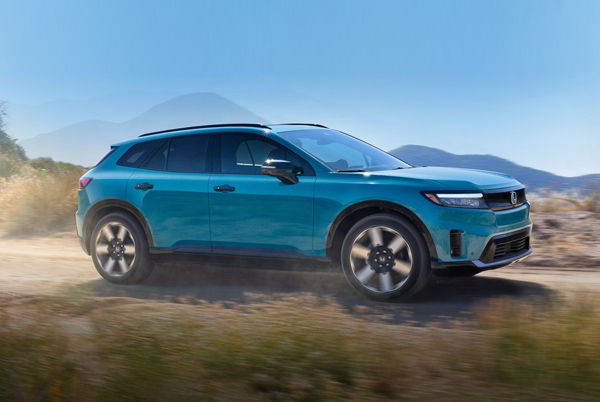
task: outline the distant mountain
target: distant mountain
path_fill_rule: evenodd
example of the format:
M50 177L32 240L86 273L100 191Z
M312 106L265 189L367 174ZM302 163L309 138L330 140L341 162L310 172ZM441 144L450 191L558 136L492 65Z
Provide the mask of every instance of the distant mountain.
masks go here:
M490 155L457 155L433 148L415 145L407 145L388 152L410 164L420 166L440 166L486 170L505 173L512 176L525 185L530 190L553 189L560 191L580 191L600 189L600 174L596 174L574 177L563 177L544 171L522 166L502 158Z
M129 91L118 93L112 93L93 98L76 100L68 99L59 99L35 105L29 104L8 103L7 118L8 122L7 131L12 136L22 140L31 138L42 133L54 131L69 125L88 120L103 120L115 122L122 122L142 113L151 107L179 95L176 93L166 92Z
M134 119L119 123L100 120L89 120L67 126L52 132L38 135L20 142L29 158L44 157L52 157L53 159L88 166L94 165L109 149L110 144L149 132L172 128L208 124L213 124L237 122L266 124L264 119L231 101L215 93L194 93L180 96L154 106Z

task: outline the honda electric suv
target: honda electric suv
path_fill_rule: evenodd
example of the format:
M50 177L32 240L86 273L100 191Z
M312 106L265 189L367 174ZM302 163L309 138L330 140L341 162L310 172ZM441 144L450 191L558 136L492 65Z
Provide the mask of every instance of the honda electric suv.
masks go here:
M115 144L103 160L80 179L79 208L76 215L78 235L84 251L90 255L97 270L108 281L119 284L137 284L150 273L157 256L202 254L326 260L340 266L350 285L359 292L375 300L402 300L418 292L432 275L470 275L516 262L530 254L530 235L532 224L523 185L506 174L475 170L412 166L352 136L315 124L260 125L256 124L231 124L182 128L152 133Z

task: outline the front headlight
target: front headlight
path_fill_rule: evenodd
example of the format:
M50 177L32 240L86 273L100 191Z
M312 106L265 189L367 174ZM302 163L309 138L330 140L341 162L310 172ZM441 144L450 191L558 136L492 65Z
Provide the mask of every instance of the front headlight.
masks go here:
M422 192L423 195L432 202L438 205L444 206L455 207L478 208L488 208L488 206L484 199L483 193L479 192L469 193L454 193L432 192Z

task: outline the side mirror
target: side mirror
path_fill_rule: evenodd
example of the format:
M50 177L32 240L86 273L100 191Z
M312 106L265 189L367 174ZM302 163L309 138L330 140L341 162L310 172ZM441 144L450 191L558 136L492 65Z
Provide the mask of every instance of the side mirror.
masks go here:
M294 171L294 165L289 161L282 160L268 159L262 164L261 169L262 174L276 177L285 184L294 184L298 183L298 179Z

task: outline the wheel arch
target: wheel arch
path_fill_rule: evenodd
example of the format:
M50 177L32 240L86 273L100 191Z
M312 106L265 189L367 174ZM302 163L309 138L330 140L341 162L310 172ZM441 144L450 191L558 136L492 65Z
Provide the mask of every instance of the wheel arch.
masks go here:
M110 213L117 212L125 212L131 215L139 222L143 229L147 239L149 248L154 246L152 234L149 226L141 212L133 205L128 202L121 200L104 200L93 205L86 214L83 223L82 231L85 241L85 246L88 251L90 250L91 235L97 222L104 216Z
M422 234L427 245L430 256L434 259L437 259L437 251L430 232L418 216L413 212L407 208L393 202L379 201L365 201L351 206L342 211L335 219L328 233L326 244L326 255L332 258L336 263L339 256L336 250L340 250L345 235L352 226L359 220L367 216L379 213L391 213L405 218L412 222Z

